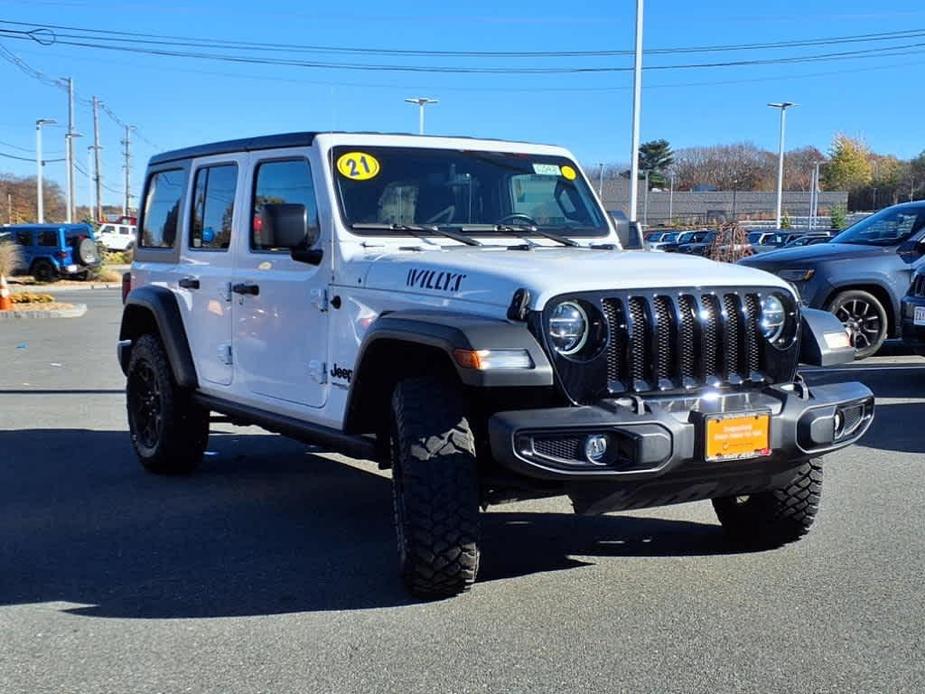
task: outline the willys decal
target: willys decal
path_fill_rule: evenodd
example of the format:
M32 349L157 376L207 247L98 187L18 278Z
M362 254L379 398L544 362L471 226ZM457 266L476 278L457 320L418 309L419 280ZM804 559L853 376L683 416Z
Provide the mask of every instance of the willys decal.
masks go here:
M406 286L448 292L458 292L464 279L466 278L466 274L445 271L414 269L409 269L406 280Z

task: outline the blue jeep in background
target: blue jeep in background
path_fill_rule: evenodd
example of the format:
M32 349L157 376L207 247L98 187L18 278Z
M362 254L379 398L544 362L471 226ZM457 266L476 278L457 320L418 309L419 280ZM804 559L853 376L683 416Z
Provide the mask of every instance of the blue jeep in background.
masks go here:
M740 263L771 272L790 282L798 291L804 304L809 307L828 310L841 319L851 335L858 359L866 358L877 352L887 338L900 337L902 323L900 302L910 286L913 272L925 265L925 200L891 206L856 223L825 244L771 251L744 259Z
M87 279L92 271L99 267L101 261L92 227L87 224L49 224L13 225L0 227L0 239L8 239L19 245L22 252L23 263L17 270L17 274L30 274L39 282L49 282L64 277L80 279Z

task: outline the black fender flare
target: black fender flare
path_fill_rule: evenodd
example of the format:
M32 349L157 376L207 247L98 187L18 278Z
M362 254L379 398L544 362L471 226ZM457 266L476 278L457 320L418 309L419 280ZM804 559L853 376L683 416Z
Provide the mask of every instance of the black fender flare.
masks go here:
M345 428L352 429L368 416L364 413L371 407L378 409L390 395L387 388L409 364L395 364L394 373L382 374L380 347L390 351L402 345L427 348L443 354L463 385L476 388L525 387L543 388L554 385L553 370L544 350L530 332L526 324L462 313L421 310L404 310L384 314L377 318L365 334L356 357L345 409ZM522 349L527 351L533 362L533 369L514 369L502 371L483 371L459 366L453 354L456 349L470 350L491 349ZM410 364L413 370L418 364Z
M360 375L365 356L372 346L384 339L437 348L446 353L463 384L475 387L553 386L554 380L552 367L542 347L524 323L463 313L419 310L391 312L378 317L366 332L356 360L356 373ZM452 353L458 349L465 350L518 349L527 351L533 363L533 369L515 369L496 371L485 371L459 366Z
M119 335L120 345L127 344L151 327L151 318L166 352L177 384L182 387L195 388L198 384L194 362L177 300L172 291L165 287L149 285L133 289L126 298ZM119 349L119 358L124 373L127 369L130 349Z

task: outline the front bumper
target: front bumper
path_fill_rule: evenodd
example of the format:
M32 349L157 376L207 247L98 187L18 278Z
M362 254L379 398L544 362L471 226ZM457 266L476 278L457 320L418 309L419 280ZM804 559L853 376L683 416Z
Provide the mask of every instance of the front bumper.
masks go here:
M903 342L918 354L925 356L925 325L916 325L914 321L916 307L920 309L920 314L925 308L925 297L918 297L908 296L903 299L901 315L902 315L902 336Z
M744 473L788 470L807 458L843 448L857 441L868 429L873 419L874 397L870 390L859 382L807 387L800 382L791 386L773 386L758 391L694 396L683 398L639 398L603 401L599 405L501 412L489 419L489 440L494 460L519 475L547 480L576 481L642 482L703 481ZM764 457L722 462L704 462L704 417L709 414L766 412L770 414L770 454ZM601 465L582 457L583 443L591 434L606 437L610 454Z

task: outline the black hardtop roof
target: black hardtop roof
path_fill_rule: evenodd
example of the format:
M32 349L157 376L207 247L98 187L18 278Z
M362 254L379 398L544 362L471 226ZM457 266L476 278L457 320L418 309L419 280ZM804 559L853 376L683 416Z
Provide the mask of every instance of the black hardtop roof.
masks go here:
M315 137L320 134L346 134L410 136L426 139L432 137L449 137L461 139L474 139L489 141L509 141L492 138L475 138L467 136L424 136L407 133L395 133L340 131L312 131L310 132L297 132L267 135L209 143L160 153L151 157L148 165L156 165L186 159L238 152L312 145Z

